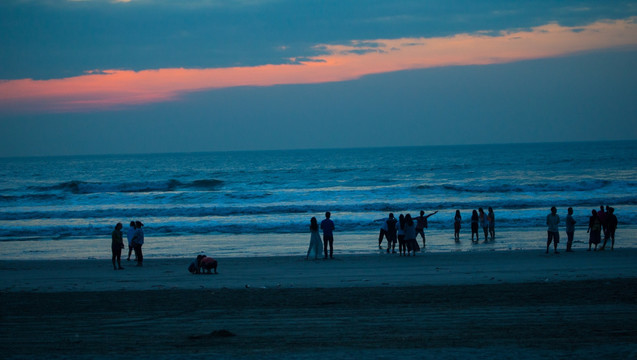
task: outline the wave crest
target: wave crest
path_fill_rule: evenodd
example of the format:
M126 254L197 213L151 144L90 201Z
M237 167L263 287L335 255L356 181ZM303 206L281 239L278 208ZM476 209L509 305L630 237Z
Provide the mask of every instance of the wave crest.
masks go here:
M116 193L156 192L166 192L175 191L183 189L205 191L215 190L221 187L225 183L221 180L211 179L196 180L184 183L175 179L171 179L164 181L151 181L137 182L115 183L88 182L76 180L64 182L57 184L46 186L31 187L28 189L40 192L62 191L66 193L77 194Z

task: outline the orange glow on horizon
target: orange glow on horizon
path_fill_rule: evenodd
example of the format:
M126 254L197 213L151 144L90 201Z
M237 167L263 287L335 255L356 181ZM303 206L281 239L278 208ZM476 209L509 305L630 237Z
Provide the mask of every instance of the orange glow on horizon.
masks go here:
M104 70L68 78L45 80L20 79L16 80L0 80L0 111L34 112L63 112L100 110L135 105L176 100L183 94L200 91L242 86L269 86L291 84L309 84L352 80L367 75L414 69L464 65L484 65L560 56L586 51L637 45L637 16L626 20L610 21L601 21L582 27L566 27L555 24L549 24L526 31L502 32L495 36L483 34L459 34L451 37L388 39L354 42L350 45L318 45L327 53L296 64L266 65L247 67L196 69L174 68L136 71L124 70Z

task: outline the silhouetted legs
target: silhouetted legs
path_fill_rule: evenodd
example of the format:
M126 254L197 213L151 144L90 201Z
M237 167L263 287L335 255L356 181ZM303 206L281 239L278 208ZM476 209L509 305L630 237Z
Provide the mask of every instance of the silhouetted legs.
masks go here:
M398 235L399 249L400 256L402 256L406 254L406 250L407 250L405 241L404 236L405 235Z
M134 250L137 260L137 266L143 266L143 258L142 249L142 245L135 245Z
M424 229L416 229L416 240L419 234L422 236L423 242L423 249L426 245L426 239L424 231Z
M567 252L572 252L572 245L574 237L574 232L566 232L567 236L567 240L566 249Z
M121 265L121 248L113 248L112 251L112 262L114 270L120 269L124 269L123 268Z
M549 251L549 248L552 241L554 244L554 251L557 255L559 253L557 250L557 245L559 241L559 233L557 232L548 231L548 235L546 253L550 252Z
M323 241L324 243L324 258L327 259L328 257L328 245L329 247L329 257L333 259L333 236L331 235L324 235Z
M615 231L610 229L608 229L605 234L604 241L602 245L599 250L604 250L607 243L610 238L611 240L611 250L615 249L614 248L614 243Z
M378 238L379 244L379 248L382 248L382 242L384 237L386 237L386 232L385 230L381 228L380 230L379 239ZM389 243L389 239L388 237L388 241ZM389 245L388 243L388 247L389 249Z

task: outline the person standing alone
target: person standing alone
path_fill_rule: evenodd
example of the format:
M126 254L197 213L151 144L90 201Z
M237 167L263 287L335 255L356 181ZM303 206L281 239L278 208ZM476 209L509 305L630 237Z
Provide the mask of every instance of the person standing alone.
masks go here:
M325 219L321 223L321 229L323 230L324 254L324 258L327 259L328 255L328 244L329 246L329 257L333 260L333 231L335 228L333 221L330 218L331 214L329 211L325 213Z

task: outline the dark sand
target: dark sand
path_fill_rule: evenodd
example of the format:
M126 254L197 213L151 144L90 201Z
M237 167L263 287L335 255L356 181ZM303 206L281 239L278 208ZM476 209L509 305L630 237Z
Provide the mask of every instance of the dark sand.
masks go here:
M73 292L2 292L0 352L3 358L146 358L150 359L199 358L223 359L240 358L303 358L307 359L354 358L483 358L488 359L547 358L624 359L637 358L637 278L575 281L461 285L443 286L312 288L177 289L169 290Z

